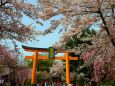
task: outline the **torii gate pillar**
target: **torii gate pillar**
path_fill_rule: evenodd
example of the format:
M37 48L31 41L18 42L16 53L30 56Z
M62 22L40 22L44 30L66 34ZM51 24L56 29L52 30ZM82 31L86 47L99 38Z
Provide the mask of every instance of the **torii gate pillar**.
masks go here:
M70 84L70 71L69 58L69 54L67 50L66 52L66 83L69 84Z
M35 83L37 81L35 80L37 68L38 58L38 53L37 49L34 53L34 57L33 61L34 59L33 63L32 76L31 83Z

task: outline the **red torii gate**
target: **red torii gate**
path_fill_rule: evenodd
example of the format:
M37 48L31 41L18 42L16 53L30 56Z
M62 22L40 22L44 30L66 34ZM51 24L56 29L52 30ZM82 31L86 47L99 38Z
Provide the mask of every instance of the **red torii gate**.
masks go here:
M31 84L35 84L37 82L35 80L37 68L37 64L39 60L49 60L48 56L40 56L39 57L38 52L49 52L49 49L47 48L37 48L25 46L22 46L24 50L30 52L34 52L34 55L32 56L25 56L26 59L32 59L33 61L33 66L32 75ZM61 50L60 50L56 52L65 53L65 56L63 56L55 57L55 60L65 60L66 62L66 83L69 84L70 84L70 73L69 60L78 60L78 57L73 57L69 56L69 52L72 52L70 51L69 51L65 50L67 51Z

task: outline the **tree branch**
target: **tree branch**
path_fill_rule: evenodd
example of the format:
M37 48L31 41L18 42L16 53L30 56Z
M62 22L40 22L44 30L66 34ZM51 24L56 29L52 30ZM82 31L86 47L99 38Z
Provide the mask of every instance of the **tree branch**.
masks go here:
M102 13L100 9L99 8L98 13L99 13L101 18L104 25L104 29L105 29L107 33L110 38L112 44L115 48L115 43L113 38L112 38L108 28L107 25L107 24Z
M1 4L0 7L4 6L6 4L10 2L4 2L3 4L2 0L1 0Z
M112 8L112 16L115 20L115 11L114 10L115 6L111 6Z

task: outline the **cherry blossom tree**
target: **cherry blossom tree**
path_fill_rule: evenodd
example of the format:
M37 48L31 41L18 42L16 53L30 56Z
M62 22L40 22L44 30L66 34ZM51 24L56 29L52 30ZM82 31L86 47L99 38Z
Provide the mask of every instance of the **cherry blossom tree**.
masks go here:
M60 77L62 79L60 80L65 80L65 70L64 72L65 67L64 63L61 63L55 62L51 65L53 66L50 68L50 73L52 77Z
M31 71L29 67L23 64L19 63L19 61L20 53L19 53L15 43L14 44L14 49L10 49L12 48L5 46L7 45L0 45L0 76L3 76L4 74L8 74L8 81L10 81L11 77L14 77L20 79L21 81L25 78L28 79L26 78L30 78L29 75L30 74L31 74L30 70Z
M47 20L53 17L58 15L62 15L62 18L59 20L54 20L51 27L45 31L45 34L50 33L54 30L60 25L64 26L62 30L66 31L62 37L64 40L63 44L59 44L61 45L65 44L68 38L69 38L75 34L78 33L80 34L82 31L82 30L87 28L91 26L96 24L97 22L99 25L99 26L103 27L106 31L114 47L115 45L115 43L113 33L112 34L111 29L114 30L114 26L115 20L114 22L115 16L115 1L113 0L39 0L40 5L42 10L42 12L40 16L42 19ZM69 32L68 30L69 28Z
M64 75L65 71L64 73L64 64L62 63L53 63L52 67L50 68L50 72L52 76L58 76L63 77L60 75Z
M92 77L93 75L92 80L96 81L94 82L99 82L101 79L102 78L104 77L106 79L113 77L111 76L113 71L112 70L112 60L115 56L114 48L112 44L107 35L106 31L103 31L99 33L94 37L92 37L93 46L92 44L92 46L88 46L86 50L84 50L84 54L83 52L81 58L83 59L85 63L81 66L81 69L89 65L92 65L93 67L93 72Z
M39 23L37 20L39 17L38 18L39 12L38 14L39 10L39 9L35 6L31 4L26 2L26 0L0 0L0 40L6 40L7 43L7 39L10 40L8 39L12 40L17 40L21 42L25 42L29 40L29 41L34 39L39 35L39 31L36 30L30 25L27 26L22 23L21 21L23 17L23 16L27 16L32 19ZM14 49L11 49L13 46L8 47L6 43L5 42L5 46L1 41L2 46L1 44L0 47L0 61L1 65L6 66L12 69L14 69L20 66L17 65L18 63L19 58L18 57L20 56L16 43L13 41L12 42L14 46Z
M14 50L10 50L9 48L4 45L0 45L0 59L1 57L0 62L2 65L5 65L11 68L15 68L17 64L17 60L16 62L17 59L16 58L18 57L18 53Z
M0 39L15 39L22 42L29 40L31 40L35 38L39 33L39 31L37 31L30 26L32 25L26 26L21 22L22 17L25 15L31 18L36 21L37 21L37 20L39 17L39 9L35 6L26 2L25 0L0 0Z
M17 61L18 53L14 50L9 49L11 48L6 47L6 45L0 45L0 65L2 69L2 71L0 71L2 77L3 74L10 74L12 70L13 71L16 67L17 69ZM6 71L7 71L7 72L6 73Z
M60 40L58 44L57 42L54 46L57 48L62 48L67 42L70 38L76 34L77 34L78 38L80 38L83 31L86 29L96 25L100 27L101 29L101 30L96 36L92 37L87 37L92 40L92 46L89 46L85 44L85 48L84 45L84 44L77 47L79 50L83 52L81 57L84 61L85 62L83 66L80 67L82 68L89 65L93 65L94 70L93 74L93 80L97 82L99 81L101 77L100 75L102 75L107 74L105 73L110 71L109 70L110 66L107 71L104 70L106 69L105 65L110 64L111 64L111 60L115 55L115 33L115 11L115 1L113 0L39 0L39 2L41 6L42 12L40 17L45 20L47 20L55 16L59 15L63 16L59 19L61 20L54 20L51 27L45 31L45 34L51 33L54 30L60 25L64 26L62 27L64 28L60 30L63 31L63 35ZM84 38L83 40L85 40ZM109 74L111 73L107 73ZM99 78L96 78L97 77Z

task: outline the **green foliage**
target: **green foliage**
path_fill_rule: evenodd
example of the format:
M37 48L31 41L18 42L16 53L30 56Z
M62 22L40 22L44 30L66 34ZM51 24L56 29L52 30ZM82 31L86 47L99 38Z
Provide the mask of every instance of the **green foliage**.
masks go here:
M71 81L72 84L76 84L76 79L72 80L74 81Z
M42 82L41 81L41 76L38 72L36 78L38 83Z
M96 35L96 31L93 29L86 29L84 32L83 30L82 37L90 37L94 35Z
M24 59L25 63L30 67L32 68L33 62L32 60L28 59Z
M80 36L79 39L77 35L77 34L70 38L70 40L66 43L65 48L68 49L72 49L76 47L78 47L79 43L81 45L85 43L85 44L92 45L91 40L83 40L83 38L89 38L93 36L94 35L96 35L96 31L93 29L89 29L89 28L85 30L84 30ZM84 63L83 60L78 59L80 60L76 61L70 61L70 69L71 71L75 71L77 67L78 67ZM79 54L78 57L80 56Z
M55 60L40 60L38 63L37 67L37 71L45 71L49 72L49 69L52 65L54 61ZM26 59L25 60L26 64L30 67L32 68L33 62L32 60Z
M40 71L45 71L49 72L49 68L51 67L54 61L55 60L40 60L37 66L37 70Z
M108 79L110 80L106 79L105 79L101 80L101 82L99 84L99 86L104 85L109 85L114 86L115 84L115 79Z
M80 77L78 81L77 81L79 85L80 86L84 86L84 81L85 81L83 77Z
M77 73L77 69L81 64L82 66L84 62L83 61L83 60L80 59L76 61L72 60L70 60L70 71L76 71Z
M78 46L78 44L82 44L83 42L79 39L78 39L76 35L72 37L67 43L65 47L66 49L70 49Z
M36 84L32 84L29 86L38 86Z
M91 40L90 39L86 40L82 40L85 39L90 38L95 35L96 35L96 31L92 29L88 29L84 30L80 36L79 38L77 35L77 34L70 38L70 39L66 44L65 48L68 49L75 49L73 48L78 47L78 45L86 44L91 45L92 45ZM83 60L79 58L79 60L77 61L70 61L70 71L76 71L76 74L79 75L79 76L76 76L77 81L80 86L84 86L85 82L88 82L84 80L86 79L84 78L86 78L90 79L91 77L92 71L92 67L86 67L79 71L78 72L78 67L84 64L84 61ZM80 72L81 73L85 74L85 77L81 76L80 77ZM79 54L78 57L80 56ZM74 81L73 82L74 84Z
M0 65L0 73L3 72L3 68L1 64Z
M31 84L31 79L26 79L26 81L25 86L33 86L33 84ZM21 82L20 85L18 86L21 86Z
M85 40L85 41L81 39L84 38L89 38L93 36L94 35L96 35L96 31L93 29L85 29L87 30L83 31L81 36L80 37L79 39L77 36L77 34L70 38L70 40L66 43L65 48L67 49L71 49L77 47L78 47L79 44L81 44L85 43L91 45L92 45L91 40Z

